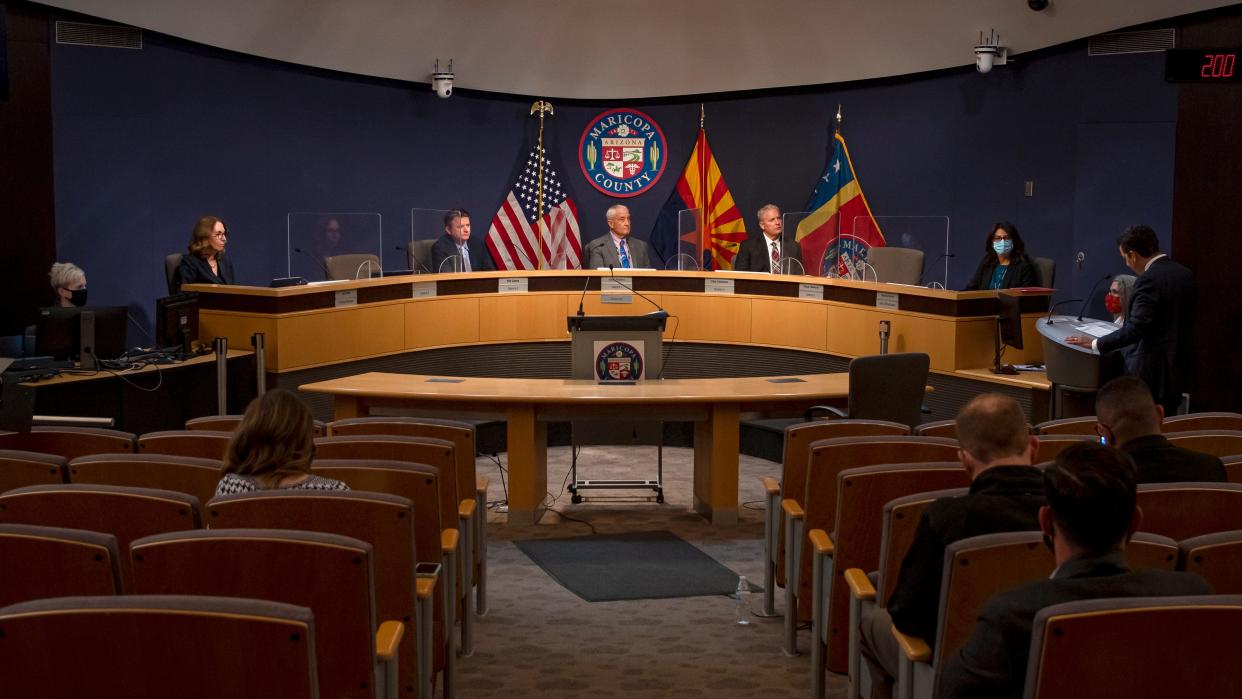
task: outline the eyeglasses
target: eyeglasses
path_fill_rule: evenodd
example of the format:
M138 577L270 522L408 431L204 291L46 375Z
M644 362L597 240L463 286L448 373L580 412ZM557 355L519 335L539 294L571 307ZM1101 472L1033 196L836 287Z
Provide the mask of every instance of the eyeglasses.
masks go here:
M993 235L992 238L993 241L1010 240L1010 236L1006 235Z

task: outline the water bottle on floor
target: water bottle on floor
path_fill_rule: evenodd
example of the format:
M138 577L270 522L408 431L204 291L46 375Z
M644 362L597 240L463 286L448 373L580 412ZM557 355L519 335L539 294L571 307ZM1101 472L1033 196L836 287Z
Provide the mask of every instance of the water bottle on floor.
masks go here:
M750 613L750 587L745 576L739 576L739 581L735 596L736 602L736 624L741 625L747 625L751 624Z

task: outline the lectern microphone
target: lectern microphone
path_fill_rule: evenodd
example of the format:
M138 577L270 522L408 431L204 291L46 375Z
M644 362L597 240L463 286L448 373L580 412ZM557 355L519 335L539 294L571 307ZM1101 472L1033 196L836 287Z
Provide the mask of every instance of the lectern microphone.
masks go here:
M1074 298L1056 302L1051 305L1046 321L1046 325L1054 325L1052 318L1056 309L1057 308L1065 304L1081 301L1084 299L1078 298Z
M613 266L609 265L610 274L613 280L624 288L637 295L655 307L657 311L647 313L646 315L650 317L663 318L669 318L669 313L658 304L651 299L640 292L638 292L631 286L616 278Z
M1084 300L1077 318L1077 320L1081 322L1086 309L1094 295L1100 284L1105 281L1110 279L1113 275L1106 273L1094 283L1088 295Z
M581 294L576 316L580 317L584 317L584 300L590 284L591 279L588 275Z

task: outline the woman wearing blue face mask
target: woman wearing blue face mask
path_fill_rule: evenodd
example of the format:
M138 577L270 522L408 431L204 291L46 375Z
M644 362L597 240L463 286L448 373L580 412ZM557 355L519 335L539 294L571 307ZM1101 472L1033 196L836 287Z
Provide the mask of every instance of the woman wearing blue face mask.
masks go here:
M87 301L87 287L85 274L83 270L74 264L57 262L52 265L49 272L50 283L56 294L55 306L64 307L78 307L85 306Z
M990 290L1038 286L1037 271L1032 261L1026 256L1024 243L1016 227L1011 222L1003 221L995 224L985 241L985 253L971 281L963 290Z

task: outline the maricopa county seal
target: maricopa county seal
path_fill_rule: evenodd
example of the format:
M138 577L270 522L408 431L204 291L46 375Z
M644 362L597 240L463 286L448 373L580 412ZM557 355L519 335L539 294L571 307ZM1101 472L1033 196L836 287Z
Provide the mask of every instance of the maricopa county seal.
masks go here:
M659 125L643 112L631 109L613 109L597 115L585 128L579 146L579 159L583 174L593 187L610 196L626 198L636 196L646 191L659 181L667 162L667 149L665 137Z
M640 351L631 344L624 342L615 342L609 344L598 352L596 359L596 378L601 381L632 381L643 378L643 360Z

